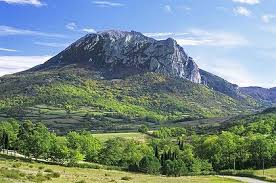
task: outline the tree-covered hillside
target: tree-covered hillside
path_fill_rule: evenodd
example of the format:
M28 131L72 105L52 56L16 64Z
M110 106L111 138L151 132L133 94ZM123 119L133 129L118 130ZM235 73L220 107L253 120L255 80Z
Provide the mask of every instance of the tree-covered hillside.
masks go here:
M64 131L77 128L96 129L137 129L138 126L144 123L151 125L162 124L170 122L176 122L202 118L218 117L242 113L251 111L259 107L257 103L249 98L237 100L213 90L203 85L193 83L184 79L170 77L156 73L146 73L132 76L122 79L104 80L95 72L79 68L75 69L70 67L58 70L54 70L47 72L24 73L2 77L0 85L0 118L7 118L30 119L34 121L42 121L50 127Z

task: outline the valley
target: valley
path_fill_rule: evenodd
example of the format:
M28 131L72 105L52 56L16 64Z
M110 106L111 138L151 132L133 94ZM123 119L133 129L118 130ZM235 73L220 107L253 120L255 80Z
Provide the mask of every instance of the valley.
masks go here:
M100 182L158 182L162 181L173 182L239 182L235 180L216 176L240 176L251 177L268 181L276 181L270 172L274 172L276 153L275 145L276 115L273 100L259 98L244 89L198 67L194 60L173 39L155 40L135 31L129 32L112 30L86 35L46 62L25 71L0 77L0 139L2 154L0 174L1 181L28 182L73 182L77 183ZM18 159L3 155L10 150L26 158ZM269 168L267 176L260 176L261 168ZM31 161L38 160L44 161L42 165Z

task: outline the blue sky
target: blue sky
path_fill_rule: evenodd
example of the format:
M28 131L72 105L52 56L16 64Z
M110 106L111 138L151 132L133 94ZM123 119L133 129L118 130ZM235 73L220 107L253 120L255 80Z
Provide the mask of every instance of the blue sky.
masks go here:
M276 87L276 0L270 0L118 0L114 1L86 0L0 0L0 75L11 73L23 70L45 61L85 34L109 29L132 30L141 32L156 39L164 39L171 37L177 40L180 45L184 47L187 53L194 58L200 68L207 70L241 86L253 86Z

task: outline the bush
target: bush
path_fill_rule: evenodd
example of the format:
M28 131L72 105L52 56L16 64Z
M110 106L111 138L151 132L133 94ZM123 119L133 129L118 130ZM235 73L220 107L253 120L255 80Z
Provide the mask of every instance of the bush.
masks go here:
M81 181L77 181L74 183L86 183L86 181L84 180L79 180Z
M15 163L11 166L14 168L18 168L22 166L22 163Z
M39 166L38 169L40 170L44 169L44 166Z
M58 172L54 172L50 175L54 178L58 178L62 175Z
M147 126L145 125L143 125L138 128L138 132L143 133L147 133L149 130Z
M44 172L51 173L55 172L51 169L45 169Z
M132 177L125 176L120 179L122 180L129 181L133 179Z

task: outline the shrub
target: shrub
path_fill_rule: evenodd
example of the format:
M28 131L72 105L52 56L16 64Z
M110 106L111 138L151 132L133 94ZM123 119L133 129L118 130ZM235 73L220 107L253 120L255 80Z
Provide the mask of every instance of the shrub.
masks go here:
M22 166L22 163L15 163L11 166L14 168L18 168Z
M40 170L44 169L44 166L39 166L38 169Z
M122 180L129 181L133 179L132 177L125 176L120 179Z
M45 169L44 172L51 173L55 172L51 169Z
M147 126L145 125L143 125L138 128L138 132L143 133L147 133L149 130Z
M58 178L62 175L58 172L54 172L50 175L54 178Z
M86 181L84 180L79 180L81 181L77 181L74 183L86 183Z

